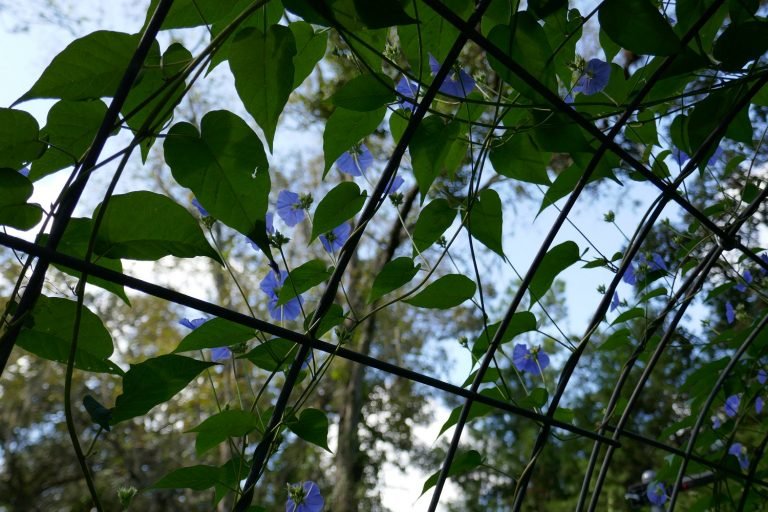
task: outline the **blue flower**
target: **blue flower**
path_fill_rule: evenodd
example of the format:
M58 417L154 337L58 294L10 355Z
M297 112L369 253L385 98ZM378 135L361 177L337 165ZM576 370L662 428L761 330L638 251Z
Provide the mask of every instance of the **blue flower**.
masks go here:
M735 417L737 415L740 404L740 395L730 395L726 400L724 409L727 416L731 418Z
M765 263L768 264L768 254L764 253L760 255L760 259ZM767 271L762 267L759 268L760 273L764 276L768 274L768 271Z
M742 293L746 291L748 283L750 285L753 279L750 270L745 270L742 276L743 282L739 282L735 287L736 290Z
M324 506L324 500L320 493L317 484L311 481L307 481L288 485L288 499L286 503L286 512L320 512Z
M351 226L345 222L328 233L319 236L320 241L327 252L332 253L341 249L351 233Z
M192 330L197 328L208 320L207 318L198 318L190 320L191 319L183 318L177 323Z
M620 302L620 300L617 292L615 291L612 299L610 307L610 311L614 311L619 306Z
M766 372L766 370L761 368L760 370L759 368L757 375L757 379L760 384L765 384L768 379L768 372Z
M398 102L398 104L401 108L412 112L414 110L418 87L416 83L412 82L407 78L403 76L395 87L395 90L403 99Z
M21 175L25 177L29 177L30 171L30 170L27 166L24 167L18 171Z
M675 161L678 165L683 165L686 161L690 159L689 155L683 151L677 148L672 148L672 156ZM722 156L723 150L718 146L713 154L708 161L708 165L713 165Z
M386 196L387 195L393 194L397 192L399 188L403 185L405 181L402 177L396 175L391 179L386 188L384 192Z
M653 505L658 506L662 506L667 501L668 497L665 488L664 484L660 482L655 481L650 483L647 487L646 491L646 495L649 501Z
M197 198L193 198L191 202L191 203L198 211L202 217L210 217L210 215L208 211L204 208L198 200Z
M277 305L280 290L289 274L285 271L281 271L278 277L275 271L270 271L260 284L260 289L269 297L268 308L271 317L276 320L295 320L300 314L303 300L300 295L292 299L285 304L280 306Z
M737 457L740 466L742 470L746 470L749 466L749 460L746 453L746 448L743 447L741 443L733 443L729 448L728 453Z
M761 414L764 406L764 400L763 398L758 396L755 401L755 409L757 414Z
M711 418L713 425L713 429L719 429L721 425L722 424L721 419L719 414L712 416Z
M735 313L734 308L730 301L727 301L725 305L726 319L728 323L729 324L733 324L735 320Z
M463 69L459 69L457 78L455 72L451 73L447 76L439 87L439 91L444 94L460 98L464 98L471 93L475 86L474 80ZM433 75L437 75L441 65L431 54L429 55L430 67Z
M651 270L656 271L658 270L667 271L667 266L662 257L657 253L652 253L652 260L650 266Z
M537 375L541 374L541 371L548 367L550 363L549 357L543 351L539 345L530 349L526 344L516 344L513 351L513 364L519 371L528 372Z
M305 212L302 206L299 195L293 192L286 190L279 191L277 202L277 212L279 216L288 226L293 227L303 220L305 216Z
M231 350L227 347L220 347L211 349L211 359L214 361L219 361L229 359L231 355Z
M342 172L351 176L360 176L373 164L373 157L371 153L363 143L355 146L351 149L343 154L339 158L335 163L338 169Z
M573 88L573 92L578 93L582 93L586 95L592 95L604 90L609 81L611 72L611 64L595 58L590 60L587 64L584 71Z
M621 280L630 285L635 285L637 281L634 264L630 264L627 268L623 276Z

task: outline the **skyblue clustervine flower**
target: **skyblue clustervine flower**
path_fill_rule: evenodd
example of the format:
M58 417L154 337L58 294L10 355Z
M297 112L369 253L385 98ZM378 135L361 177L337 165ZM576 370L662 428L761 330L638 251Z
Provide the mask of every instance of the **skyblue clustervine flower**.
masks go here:
M635 265L632 263L630 263L622 277L622 281L630 285L635 285L637 281L635 270Z
M288 499L286 503L286 512L320 512L324 506L324 500L316 483L311 481L307 481L288 485Z
M740 466L742 470L746 470L749 466L749 461L746 448L740 443L733 443L729 448L728 452L729 454L737 457Z
M216 361L226 360L230 358L232 351L227 347L219 347L211 349L211 360Z
M743 281L738 283L735 287L736 290L740 292L745 292L748 285L752 283L753 278L751 273L749 270L745 270L741 276Z
M395 87L395 91L403 98L398 103L399 107L412 112L416 108L414 103L416 99L418 88L417 84L408 79L407 77L403 76ZM414 100L410 101L407 100Z
M616 310L620 303L619 294L615 291L613 296L612 299L610 307L610 311L612 311Z
M208 320L207 318L198 318L194 319L182 318L178 323L183 326L188 328L192 330L196 329Z
M735 320L735 311L733 306L731 302L727 301L725 305L725 309L726 319L728 323L729 324L733 324Z
M395 194L401 186L406 182L402 177L395 175L390 181L387 186L385 190L385 195Z
M691 158L687 153L686 153L678 148L672 148L672 156L675 161L678 165L682 165ZM718 146L713 154L708 161L708 165L712 165L723 155L723 150Z
M459 69L457 74L455 71L446 76L439 88L439 91L444 94L460 98L464 98L474 90L475 82L473 78L467 73L463 69ZM430 54L429 56L430 68L433 76L437 74L441 66L435 57Z
M267 275L260 283L260 289L269 297L268 308L271 317L276 320L294 320L300 315L303 302L301 295L297 296L280 306L277 305L280 291L288 275L287 271L281 271L279 275L275 272L271 270Z
M191 202L191 203L198 211L202 218L203 217L210 217L210 215L208 211L204 208L197 198L193 198Z
M666 502L668 498L664 484L660 482L655 481L650 483L647 487L646 492L647 497L650 503L656 506L662 506Z
M211 349L211 359L214 361L218 361L228 359L232 353L228 347L224 346ZM208 318L199 318L193 319L183 318L177 323L192 330L195 330L209 320Z
M762 368L758 370L757 375L757 379L760 384L765 384L768 379L768 373L764 368L763 370Z
M731 418L735 417L738 412L740 404L740 395L730 395L726 400L724 409L727 416Z
M548 355L544 352L540 346L537 346L529 349L527 344L516 344L513 351L513 364L519 371L528 372L535 375L540 375L542 371L549 366L550 362Z
M365 144L360 144L355 146L341 155L335 164L340 171L354 177L361 176L373 163L373 156Z
M573 93L581 93L585 95L592 95L604 90L608 83L610 78L611 68L610 64L597 58L592 58L586 65L583 72L573 88Z
M659 270L666 271L668 270L667 266L662 257L657 253L652 253L652 259L650 265L651 270L655 271Z
M305 212L299 194L287 190L283 190L279 192L277 200L277 214L289 227L293 227L305 219Z
M342 248L344 244L348 239L351 232L351 227L349 223L345 222L328 233L319 236L320 241L327 252L334 253Z

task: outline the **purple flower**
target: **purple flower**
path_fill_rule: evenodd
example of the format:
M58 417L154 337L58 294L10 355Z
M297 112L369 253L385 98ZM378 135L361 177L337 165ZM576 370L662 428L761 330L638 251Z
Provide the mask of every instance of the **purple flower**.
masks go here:
M293 227L304 219L305 215L305 211L302 207L301 201L299 195L293 192L286 190L279 191L277 202L277 212L279 216L288 226Z
M300 314L303 300L300 295L292 299L285 304L278 306L277 304L280 291L288 275L287 271L281 271L278 277L275 271L270 271L260 284L260 289L269 297L268 308L271 317L276 320L295 320Z
M193 198L191 202L191 203L198 211L202 217L210 217L210 215L208 211L204 208L198 200L197 198Z
M24 167L18 171L21 175L25 177L29 177L30 171L30 170L27 166Z
M208 320L207 318L198 318L190 320L191 319L183 318L177 323L192 330L197 328Z
M351 149L341 155L335 164L340 171L351 176L360 176L373 164L373 157L371 153L363 143L355 146Z
M646 491L646 495L649 501L653 505L658 506L662 506L667 501L668 497L665 488L664 484L660 482L655 481L650 483L647 487Z
M592 95L604 90L610 80L611 68L610 64L599 59L594 58L588 62L584 71L573 88L573 93L582 93L586 95Z
M400 108L413 112L415 106L415 102L417 95L418 87L416 83L412 82L407 78L403 76L395 87L395 90L403 99L398 102ZM414 100L412 101L407 100Z
M764 253L760 255L760 259L765 263L768 264L768 254ZM759 268L760 273L764 276L768 274L768 271L767 271L762 267Z
M764 402L763 398L758 396L755 401L755 409L757 414L761 414L764 406Z
M402 177L395 175L390 181L387 186L384 193L388 195L396 193L399 188L403 185L405 181Z
M651 270L656 271L658 270L667 271L667 266L662 257L657 253L652 253L652 260L650 266Z
M267 212L265 218L267 235L274 235L275 231L274 226L274 214L271 212ZM253 249L258 251L259 247L251 239L246 237L246 239L249 244Z
M740 404L740 395L730 395L726 400L724 409L727 416L731 418L735 417L737 415Z
M728 453L737 457L740 466L742 470L746 470L749 466L749 460L746 453L746 448L743 447L741 443L734 443L729 447Z
M634 264L630 264L627 268L623 276L621 280L630 285L635 285L637 281Z
M307 481L288 485L288 499L286 503L286 512L320 512L324 506L324 500L320 493L317 484L311 481Z
M539 345L530 349L526 344L516 344L513 351L513 364L519 371L528 372L537 375L541 374L541 371L548 367L550 363L549 357L543 351Z
M455 71L447 76L439 87L439 91L444 94L460 98L465 98L475 88L475 81L463 69L459 69L457 78ZM433 75L437 75L441 65L431 54L429 55L430 67Z
M327 252L332 253L341 249L351 233L351 226L345 222L328 233L319 236L320 241Z
M728 323L729 324L733 324L735 320L735 313L734 308L730 301L727 301L725 305L726 319Z
M759 368L757 375L757 379L760 384L765 384L768 379L768 372L766 372L766 370L761 368L760 370Z
M615 291L612 299L610 307L610 311L612 311L616 310L620 303L620 300L617 292Z
M229 359L231 355L231 350L227 347L220 347L211 349L211 359L214 361L219 361Z

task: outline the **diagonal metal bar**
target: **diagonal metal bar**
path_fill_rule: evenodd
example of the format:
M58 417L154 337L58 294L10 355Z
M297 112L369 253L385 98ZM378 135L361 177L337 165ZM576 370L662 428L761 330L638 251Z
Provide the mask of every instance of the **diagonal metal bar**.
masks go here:
M93 168L98 161L107 139L112 131L130 90L140 71L148 53L174 0L161 0L151 18L131 59L92 143L80 166L73 171L74 178L71 185L65 191L50 232L46 246L53 251L57 248L77 204L87 183ZM33 307L42 290L49 263L46 259L39 258L11 321L0 339L0 377L4 370L21 328L21 320Z
M453 395L469 398L497 409L539 422L549 422L553 427L597 441L618 446L619 442L606 437L599 437L589 430L557 420L550 420L546 416L510 403L497 400L427 375L324 341L312 338L306 335L226 308L122 273L57 252L25 240L0 232L0 245L41 258L46 258L51 262L119 284L143 293L248 327L330 354L349 360L398 377L407 379Z

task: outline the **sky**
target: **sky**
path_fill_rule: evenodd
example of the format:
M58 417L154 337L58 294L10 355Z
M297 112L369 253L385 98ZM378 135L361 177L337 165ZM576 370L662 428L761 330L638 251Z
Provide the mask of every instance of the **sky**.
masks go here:
M69 31L49 23L32 25L29 31L11 31L16 24L6 11L0 11L0 106L6 107L30 88L52 57L75 37ZM572 219L576 227L589 236L590 241L608 255L624 249L627 242L615 227L603 221L603 215L610 210L616 212L616 222L629 236L643 209L654 197L651 186L630 184L626 187L611 184L603 186L601 197L590 196L579 202ZM516 204L505 203L506 218L511 220L505 227L504 249L511 263L520 273L524 273L557 214L556 209L551 207L537 216L538 204L542 196L533 190L533 200L524 200ZM608 284L612 276L610 272L584 271L577 265L563 274L566 284L565 294L569 317L562 327L569 334L581 335L602 296L595 290L599 284ZM428 496L416 501L426 475L418 471L402 474L390 467L382 476L384 504L395 510L402 510L403 503L411 503L411 510L425 510L428 503ZM273 160L279 162L294 158L312 158L322 145L320 132L304 132L285 127L278 132ZM83 23L76 31L85 34L96 28L131 32L140 29L142 20L132 20L109 11ZM63 183L64 173L59 173L36 184L34 200L46 207L52 202ZM448 410L436 400L434 423L419 430L418 437L428 443L432 443L439 427L448 415ZM510 267L490 259L483 270L497 283L510 283L515 277ZM449 377L453 383L461 384L470 372L470 361L464 354L451 349L455 367ZM166 274L163 280L176 283L176 289L204 298L207 283L196 281L180 288L178 276ZM45 113L52 102L38 101L25 103L19 106L36 116L41 126L45 125ZM566 225L556 241L573 240L584 250L588 244L574 226ZM140 278L151 274L151 264L135 264L127 268ZM629 285L619 285L619 295L630 295ZM378 155L377 170L383 168L386 155ZM79 212L84 215L89 213L94 204L90 204ZM596 256L594 250L589 250L586 260ZM677 216L675 208L670 207L671 217ZM135 5L146 5L148 1L136 1ZM97 183L94 190L104 186ZM30 4L42 4L41 0Z

